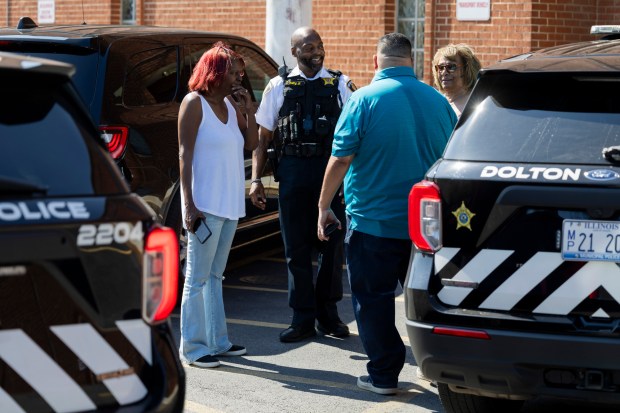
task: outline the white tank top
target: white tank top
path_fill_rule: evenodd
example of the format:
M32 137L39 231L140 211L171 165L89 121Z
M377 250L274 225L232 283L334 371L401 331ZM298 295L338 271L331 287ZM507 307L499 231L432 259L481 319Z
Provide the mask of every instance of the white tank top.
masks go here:
M195 205L198 210L227 219L236 220L245 216L245 179L243 150L244 146L244 139L238 126L235 108L226 98L225 102L228 110L228 120L226 124L222 123L217 117L204 97L199 95L202 106L202 119L197 134L192 163L192 192ZM181 191L181 198L183 209L183 217L185 214L183 191Z

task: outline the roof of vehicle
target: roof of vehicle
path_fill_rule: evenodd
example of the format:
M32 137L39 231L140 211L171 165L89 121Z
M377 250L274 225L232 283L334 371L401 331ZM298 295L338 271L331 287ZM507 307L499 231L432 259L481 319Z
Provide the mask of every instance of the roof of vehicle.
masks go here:
M113 39L151 35L164 34L193 34L201 36L225 37L228 38L245 39L241 37L225 33L213 32L209 32L178 28L150 26L122 25L113 25L97 24L93 25L83 24L77 25L45 25L21 30L13 28L4 28L0 29L2 36L46 36L58 38L63 37L69 39L102 37L107 37Z
M52 60L25 56L6 52L0 52L0 70L7 69L16 69L34 72L42 73L59 74L67 76L72 76L75 71L75 67L72 65Z
M537 50L502 60L480 71L485 72L499 70L507 70L521 72L620 72L620 39L600 39L592 41L573 43Z

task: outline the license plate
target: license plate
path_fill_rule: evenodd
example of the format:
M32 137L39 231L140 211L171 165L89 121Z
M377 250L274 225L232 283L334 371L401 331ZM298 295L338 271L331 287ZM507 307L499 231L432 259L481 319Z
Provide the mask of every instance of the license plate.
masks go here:
M564 260L585 261L609 261L620 262L620 222L614 221L572 220L564 220L562 227L562 257Z

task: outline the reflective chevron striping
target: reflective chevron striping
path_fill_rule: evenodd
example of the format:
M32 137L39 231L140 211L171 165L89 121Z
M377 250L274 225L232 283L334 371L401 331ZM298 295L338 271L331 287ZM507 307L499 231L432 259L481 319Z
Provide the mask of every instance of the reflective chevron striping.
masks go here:
M135 319L131 320L122 320L116 321L116 324L119 329L142 356L149 365L152 365L151 329L142 319Z
M602 286L617 302L620 302L620 268L614 263L593 261L586 264L570 278L558 288L544 301L533 311L537 313L564 315L569 313L582 301L591 293Z
M92 410L96 408L95 404L91 401L85 393L71 378L67 373L63 370L29 337L20 329L0 331L0 357L49 404L54 411L59 413Z
M538 252L529 260L523 265L490 295L480 306L480 308L502 310L509 310L515 305L540 282L545 278L563 262L560 253L542 252Z
M492 271L515 251L509 250L496 250L486 249L481 251L462 268L451 280L456 281L479 283L483 281ZM469 287L445 286L439 291L438 296L441 301L447 304L457 306L462 302L473 289Z
M450 262L455 255L459 252L460 248L456 248L442 247L435 255L435 261L434 259L435 271L436 273L440 272L445 266L446 264Z
M52 331L60 338L95 375L103 377L102 381L116 399L120 405L132 403L141 399L147 394L147 389L136 374L128 371L129 367L124 361L114 350L97 332L90 324L72 324L51 327ZM120 374L120 377L111 377Z
M49 404L54 411L59 413L92 410L97 408L79 385L50 357L29 337L20 329L0 331L0 357ZM74 324L49 327L104 384L120 405L124 405L135 402L146 396L147 390L136 374L90 324ZM148 363L152 365L151 329L142 319L116 321L118 328ZM0 413L24 413L24 411L4 389L0 388Z
M602 287L620 304L620 267L612 262L591 261L585 264L545 299L533 312L540 314L567 315L594 291ZM479 308L484 309L508 311L531 292L535 287L558 268L563 262L560 253L550 252L538 252L526 262L497 288L480 304ZM457 306L474 290L467 283L479 283L486 279L497 267L511 255L514 251L485 249L480 251L450 280L465 282L464 286L454 285L446 285L438 293L439 299L445 304ZM457 248L449 248L441 254L444 248L435 255L435 275L461 250ZM598 309L591 317L609 318L608 314L602 309Z
M5 392L1 387L0 389L0 412L7 413L26 413L10 396L9 394Z

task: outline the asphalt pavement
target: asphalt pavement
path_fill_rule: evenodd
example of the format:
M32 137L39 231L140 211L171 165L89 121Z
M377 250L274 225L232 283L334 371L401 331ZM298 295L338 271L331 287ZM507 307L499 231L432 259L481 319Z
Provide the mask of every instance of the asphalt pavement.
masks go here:
M353 313L346 272L342 272L345 296L339 304L339 316L350 328L351 336L341 339L321 335L296 343L281 343L277 335L291 323L292 311L288 306L286 268L282 250L274 250L261 257L231 265L225 273L224 296L229 335L233 343L247 346L248 354L237 357L221 357L222 366L208 370L185 365L187 377L185 413L242 412L416 412L432 412L441 411L435 388L425 381L416 379L415 364L405 330L404 301L401 290L396 295L396 314L397 326L407 347L407 359L400 377L399 394L395 396L382 396L356 387L357 376L366 374L367 359L358 335ZM178 341L178 307L172 319Z

